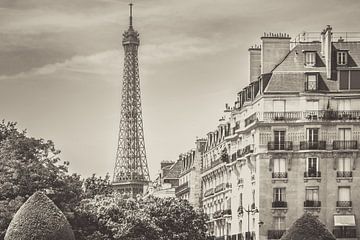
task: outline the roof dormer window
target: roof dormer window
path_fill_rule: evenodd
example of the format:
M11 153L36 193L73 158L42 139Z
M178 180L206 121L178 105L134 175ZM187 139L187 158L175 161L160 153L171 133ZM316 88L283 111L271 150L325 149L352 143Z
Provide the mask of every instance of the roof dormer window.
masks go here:
M318 78L317 74L311 73L310 74L306 74L306 78L305 91L317 91L318 89Z
M316 62L316 53L314 52L305 52L305 65L307 66L311 66L311 67L315 66Z
M337 64L340 65L346 65L347 63L347 52L345 51L338 51L337 54Z

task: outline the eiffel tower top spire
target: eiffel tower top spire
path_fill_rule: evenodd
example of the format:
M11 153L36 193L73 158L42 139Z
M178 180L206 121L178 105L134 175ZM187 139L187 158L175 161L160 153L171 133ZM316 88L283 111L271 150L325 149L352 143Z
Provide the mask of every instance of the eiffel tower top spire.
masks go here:
M133 15L132 17L133 13L132 11L133 5L132 1L129 5L130 9L128 10L130 10L129 17L129 21L130 19L129 23L129 27L132 28L132 26L133 20L132 22Z
M133 44L138 45L140 44L139 33L135 30L133 28L133 3L130 3L129 6L129 26L128 30L124 32L123 36L123 40L122 42L124 46L126 45Z

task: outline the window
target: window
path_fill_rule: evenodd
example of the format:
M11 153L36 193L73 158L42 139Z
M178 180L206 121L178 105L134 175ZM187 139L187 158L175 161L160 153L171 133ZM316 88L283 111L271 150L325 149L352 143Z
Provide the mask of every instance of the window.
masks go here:
M317 76L316 74L307 74L307 78L306 91L314 91L318 89L318 85Z
M358 70L343 70L339 71L339 75L338 75L340 80L339 82L339 86L340 90L345 90L360 89L360 71Z
M338 101L338 110L341 111L347 111L351 110L351 99L341 99L339 100Z
M318 142L319 130L318 128L311 128L307 129L307 138L310 143L312 142L316 142L314 143Z
M307 114L307 118L310 120L317 120L319 109L319 101L315 100L307 100L306 103Z
M285 217L274 217L273 220L273 226L274 230L284 230L286 229L285 222Z
M350 200L350 187L339 187L338 190L338 201L341 202L349 202Z
M286 195L285 193L286 189L284 188L274 188L273 191L273 202L285 202L286 200Z
M319 187L306 187L306 201L319 201Z
M274 131L274 146L276 150L284 150L285 148L285 131Z
M311 158L307 158L306 161L306 170L305 177L320 177L319 166L318 159L319 158L313 157Z
M351 128L339 128L339 140L343 141L347 141L351 140Z
M351 159L349 158L339 158L337 162L337 170L341 172L350 172L351 170Z
M345 51L341 51L337 52L337 64L340 65L346 65L347 63L347 52Z
M316 60L316 53L314 52L306 52L305 55L305 65L308 66L315 66Z
M274 173L285 173L286 171L286 160L284 159L274 159L273 161L274 165L273 170Z

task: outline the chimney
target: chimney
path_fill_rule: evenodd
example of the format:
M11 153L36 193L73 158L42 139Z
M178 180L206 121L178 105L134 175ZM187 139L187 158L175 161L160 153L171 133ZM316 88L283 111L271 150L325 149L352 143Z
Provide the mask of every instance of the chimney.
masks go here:
M277 65L283 60L290 50L290 38L288 34L282 33L264 33L263 37L261 37L262 42L261 55L261 74L270 73L275 67Z
M262 47L254 45L256 46L253 46L248 49L249 53L250 75L250 83L257 81L257 80L261 73L261 48Z
M330 25L327 25L326 30L325 28L321 35L322 44L321 42L323 56L325 59L326 68L327 76L328 79L331 79L331 72L332 68L331 64L332 48L332 29Z
M206 143L206 139L202 138L203 139L197 139L195 143L196 145L196 150L201 153L205 152Z

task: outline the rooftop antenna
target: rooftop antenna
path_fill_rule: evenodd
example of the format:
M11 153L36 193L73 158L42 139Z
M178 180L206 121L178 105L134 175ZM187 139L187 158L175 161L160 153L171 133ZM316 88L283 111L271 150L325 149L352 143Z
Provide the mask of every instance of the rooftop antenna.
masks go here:
M133 13L132 9L133 7L133 3L131 2L129 3L130 9L130 14L129 12L130 18L130 27L132 27L132 21Z

